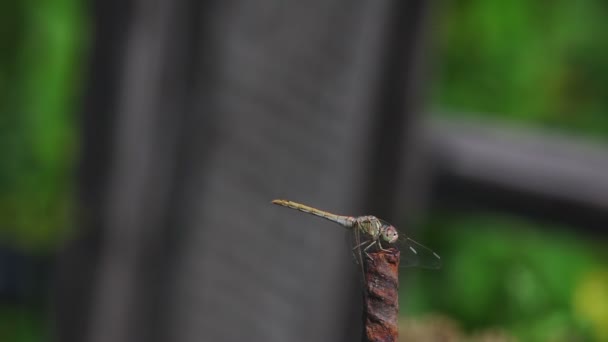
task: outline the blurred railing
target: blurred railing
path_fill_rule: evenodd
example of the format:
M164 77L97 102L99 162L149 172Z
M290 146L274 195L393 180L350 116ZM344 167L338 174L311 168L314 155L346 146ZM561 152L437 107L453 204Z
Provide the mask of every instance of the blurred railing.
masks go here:
M431 151L431 159L436 173L433 178L435 199L442 205L462 207L480 207L492 210L506 211L551 221L581 226L604 233L608 222L608 149L606 145L581 138L486 122L434 120L427 125L427 138Z

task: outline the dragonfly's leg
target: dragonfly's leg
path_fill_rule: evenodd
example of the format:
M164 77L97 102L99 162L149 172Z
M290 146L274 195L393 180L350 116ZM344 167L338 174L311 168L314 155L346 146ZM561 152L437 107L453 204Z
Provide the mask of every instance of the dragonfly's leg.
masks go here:
M378 242L378 240L374 240L374 241L365 248L364 247L364 252L367 252L368 248L369 249Z
M363 251L367 258L368 258L373 261L373 260L370 255L369 255L367 251L374 245L378 242L378 240L374 240L374 241L364 248Z
M352 248L352 250L356 250L357 248L361 247L366 244L371 242L371 240L367 240Z
M385 251L390 251L387 249L383 248L380 242L380 240L378 240L378 243L380 250Z

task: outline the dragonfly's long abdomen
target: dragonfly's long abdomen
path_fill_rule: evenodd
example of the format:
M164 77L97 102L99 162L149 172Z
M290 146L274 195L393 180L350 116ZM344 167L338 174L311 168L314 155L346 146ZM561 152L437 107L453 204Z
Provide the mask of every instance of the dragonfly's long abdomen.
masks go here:
M302 204L295 202L287 200L281 199L274 199L272 203L307 213L324 218L328 220L339 224L347 228L352 228L355 223L355 218L347 216L337 215L324 211Z

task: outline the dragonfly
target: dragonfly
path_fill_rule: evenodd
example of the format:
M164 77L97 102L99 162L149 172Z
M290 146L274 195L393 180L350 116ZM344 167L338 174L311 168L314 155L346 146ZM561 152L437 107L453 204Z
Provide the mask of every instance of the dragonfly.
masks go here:
M440 256L429 248L417 242L406 235L401 233L391 224L383 220L371 215L365 215L356 217L350 216L338 215L299 203L283 199L274 199L272 203L320 217L338 224L354 233L355 239L355 244L352 248L353 252L358 252L358 256L365 255L368 259L373 260L369 254L369 251L374 248L384 251L391 251L382 244L385 244L388 248L395 247L401 251L401 264L405 267L416 267L433 269L437 269L441 267L441 260Z

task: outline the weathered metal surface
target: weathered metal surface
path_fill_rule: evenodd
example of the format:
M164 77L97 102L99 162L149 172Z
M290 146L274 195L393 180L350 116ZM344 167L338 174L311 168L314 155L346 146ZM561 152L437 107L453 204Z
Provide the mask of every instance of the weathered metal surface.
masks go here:
M370 258L364 258L365 269L363 321L365 338L371 342L382 342L397 341L398 335L398 289L399 285L398 274L400 255L399 250L392 248L387 251L375 251L369 253Z

